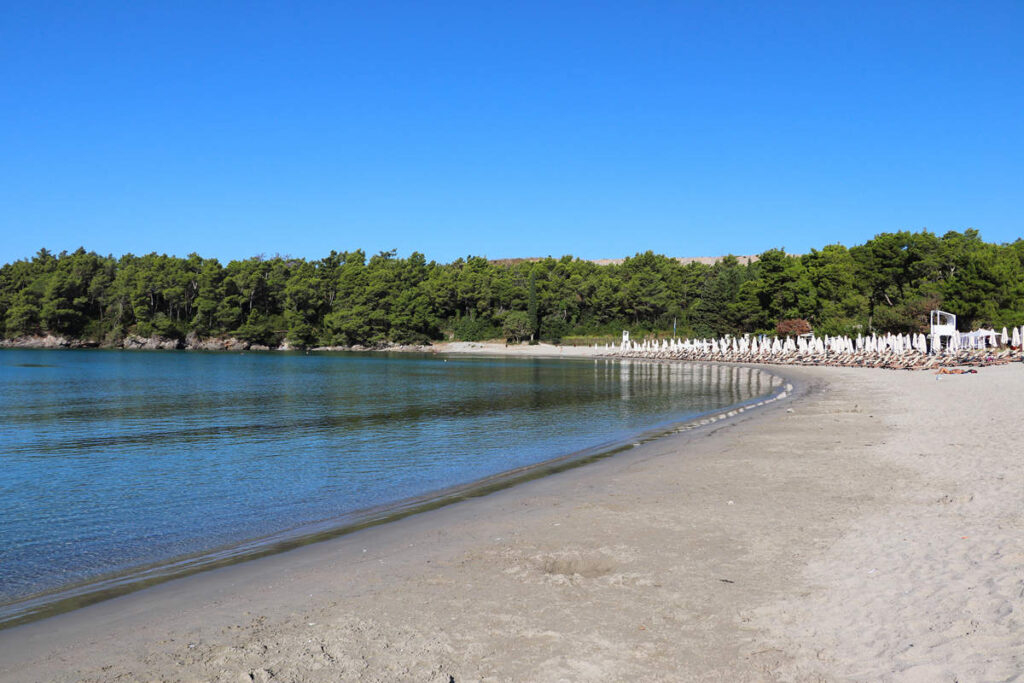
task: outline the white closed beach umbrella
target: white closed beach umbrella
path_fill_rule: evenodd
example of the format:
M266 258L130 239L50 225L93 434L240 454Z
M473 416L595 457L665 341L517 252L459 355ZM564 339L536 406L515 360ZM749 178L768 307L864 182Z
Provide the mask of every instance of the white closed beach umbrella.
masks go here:
M1021 347L1021 334L1019 328L1014 327L1012 335L1011 345L1015 347Z
M1000 343L1003 347L1010 343L1010 337L1007 328L1003 326L1000 338Z

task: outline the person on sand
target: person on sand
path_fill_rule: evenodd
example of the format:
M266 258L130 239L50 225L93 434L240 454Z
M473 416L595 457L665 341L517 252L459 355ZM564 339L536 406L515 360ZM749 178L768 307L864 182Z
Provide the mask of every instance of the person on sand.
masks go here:
M949 375L972 374L978 374L976 369L948 368L941 368L935 373L938 375Z

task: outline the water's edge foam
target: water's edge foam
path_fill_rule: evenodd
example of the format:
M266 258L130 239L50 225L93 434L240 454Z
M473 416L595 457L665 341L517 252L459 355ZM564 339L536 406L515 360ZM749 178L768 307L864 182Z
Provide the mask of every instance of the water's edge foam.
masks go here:
M747 365L768 377L780 380L779 386L762 395L715 410L688 416L685 420L645 429L619 440L604 443L538 463L510 470L481 479L379 507L357 511L342 517L311 524L221 548L150 565L29 596L0 606L0 630L36 621L151 587L171 580L276 554L335 538L508 488L515 485L574 468L621 453L663 437L688 432L717 423L792 396L795 389L793 382L775 367L770 370L756 365ZM684 362L685 364L716 365L716 363ZM653 361L647 363L676 363L680 361Z

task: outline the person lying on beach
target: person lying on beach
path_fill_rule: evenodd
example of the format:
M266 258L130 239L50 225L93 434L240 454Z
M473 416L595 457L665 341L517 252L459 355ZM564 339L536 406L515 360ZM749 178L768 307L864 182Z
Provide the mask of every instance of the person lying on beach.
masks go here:
M972 374L978 374L976 369L948 368L941 368L935 373L938 375L949 375Z

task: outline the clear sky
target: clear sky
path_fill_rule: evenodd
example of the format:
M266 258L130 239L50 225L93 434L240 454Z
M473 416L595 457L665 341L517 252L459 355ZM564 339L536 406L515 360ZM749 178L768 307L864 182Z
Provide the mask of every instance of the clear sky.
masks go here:
M103 253L194 252L227 260L274 253L317 258L334 249L420 251L441 262L469 254L494 258L572 254L585 258L620 257L649 249L678 256L756 253L777 246L798 253L830 243L856 244L884 231L979 229L987 241L1012 241L1024 234L1024 2L1006 2L550 2L287 2L2 0L0 7L0 262L80 246Z

